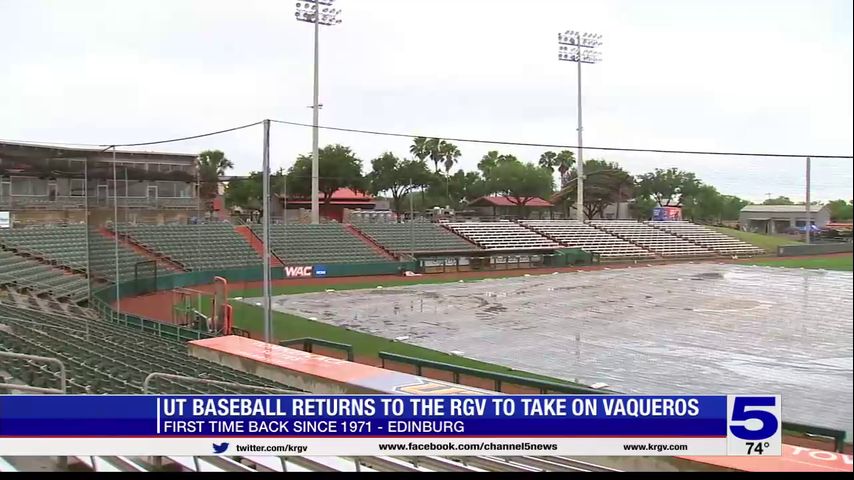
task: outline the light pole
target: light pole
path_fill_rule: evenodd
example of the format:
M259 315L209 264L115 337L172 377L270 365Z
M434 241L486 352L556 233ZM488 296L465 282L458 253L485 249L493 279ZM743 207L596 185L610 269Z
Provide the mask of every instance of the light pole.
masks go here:
M559 60L577 63L577 73L578 77L577 96L578 126L577 130L578 138L577 178L578 184L576 210L578 221L584 221L583 204L583 184L584 176L582 127L582 106L581 67L582 63L594 64L601 60L599 52L592 49L602 45L601 35L568 30L558 34Z
M312 166L311 189L311 224L319 224L319 131L318 127L319 121L319 30L321 25L330 26L340 24L341 20L338 17L342 10L331 7L335 0L304 0L296 3L295 18L300 21L314 24L314 67L313 108Z

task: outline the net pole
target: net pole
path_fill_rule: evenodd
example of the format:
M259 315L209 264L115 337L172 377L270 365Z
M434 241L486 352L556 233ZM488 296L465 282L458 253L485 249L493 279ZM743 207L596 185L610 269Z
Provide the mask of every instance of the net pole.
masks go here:
M270 344L272 327L271 314L270 263L270 246L269 239L271 207L270 196L270 160L269 156L270 138L270 121L266 118L263 123L263 135L262 196L263 245L263 299L264 321L264 341Z
M89 224L90 220L89 211L89 197L88 192L89 188L88 179L88 170L89 156L87 155L84 162L84 210L85 232L86 254L86 275L88 290L89 305L93 305L92 289L91 266L91 259L89 235Z
M415 222L413 202L412 194L413 186L413 181L410 177L409 183L410 183L409 197L410 217L410 252L413 259L415 258L415 237L414 228Z
M128 188L128 175L127 166L124 166L124 170L125 200L125 223L128 227L130 225L130 221L128 204L129 200Z
M806 238L805 240L807 245L811 244L811 196L810 173L811 175L811 161L810 157L806 157L806 190L805 194L806 214Z
M119 265L119 242L118 209L118 199L116 159L116 147L112 146L112 165L114 188L113 187L114 213L114 243L115 273L116 307L117 314L121 312L120 301L120 288Z
M92 290L91 267L89 232L89 199L88 192L89 188L88 179L88 170L89 156L87 155L84 160L84 230L86 247L86 275L87 285L88 303L91 308L94 304ZM85 338L89 340L89 317L84 315L85 321Z

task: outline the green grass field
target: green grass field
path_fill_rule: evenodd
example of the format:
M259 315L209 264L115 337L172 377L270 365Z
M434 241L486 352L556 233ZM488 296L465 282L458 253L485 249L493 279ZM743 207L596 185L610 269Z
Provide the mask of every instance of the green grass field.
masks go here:
M321 291L328 289L343 290L368 289L380 286L387 287L426 284L455 283L459 280L452 280L436 278L426 277L412 277L396 279L391 279L373 280L355 283L346 283L330 285L273 285L272 295L282 295L306 293ZM256 297L262 296L262 288L250 288L234 292L229 296ZM464 280L467 282L477 281L487 278L501 278L499 277L488 277L484 276L483 278L473 278Z
M754 262L750 262L751 265L770 266L792 268L824 269L826 270L849 271L854 270L854 257L850 254L846 256L819 256L812 258L784 258L765 259Z
M769 254L776 254L777 246L796 245L802 242L800 242L783 237L760 234L742 231L724 227L708 226L710 228L720 233L734 237L738 239L754 245L765 250Z

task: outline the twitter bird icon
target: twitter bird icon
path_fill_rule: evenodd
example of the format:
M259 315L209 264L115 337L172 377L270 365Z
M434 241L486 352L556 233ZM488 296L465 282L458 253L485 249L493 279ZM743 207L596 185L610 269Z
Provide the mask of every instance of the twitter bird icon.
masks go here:
M213 443L215 444L212 444L213 452L215 454L221 454L225 452L228 448L229 447L229 443L228 442L224 442L220 444Z

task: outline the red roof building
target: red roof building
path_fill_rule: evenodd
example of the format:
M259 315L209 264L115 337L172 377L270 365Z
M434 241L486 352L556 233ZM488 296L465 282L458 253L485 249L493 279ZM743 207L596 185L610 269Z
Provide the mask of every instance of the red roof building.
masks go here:
M351 209L372 210L376 208L376 203L372 197L363 193L355 191L349 188L341 188L333 192L328 202L321 194L320 201L320 213L321 217L340 222L343 222L344 212L345 209ZM287 196L287 210L306 209L311 210L311 199L305 197ZM280 195L279 200L283 207L285 203Z
M484 196L470 202L468 207L476 211L480 216L491 216L495 217L506 216L511 216L515 217L532 215L536 218L544 218L547 213L554 205L548 201L538 197L534 197L529 199L507 196ZM520 209L520 204L524 204L524 208Z

